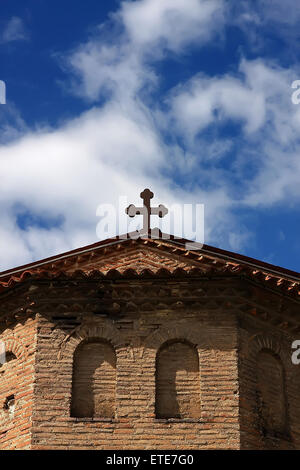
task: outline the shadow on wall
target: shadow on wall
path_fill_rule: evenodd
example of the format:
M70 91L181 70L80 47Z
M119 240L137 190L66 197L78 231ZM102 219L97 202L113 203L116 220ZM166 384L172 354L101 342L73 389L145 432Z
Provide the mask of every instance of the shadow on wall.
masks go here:
M71 417L95 417L114 418L115 414L115 399L116 377L116 355L114 349L108 342L94 339L81 343L77 348L74 355L73 368L72 394L71 413Z
M200 390L199 361L197 349L191 343L176 340L176 341L165 343L160 349L157 354L156 365L156 418L200 418Z

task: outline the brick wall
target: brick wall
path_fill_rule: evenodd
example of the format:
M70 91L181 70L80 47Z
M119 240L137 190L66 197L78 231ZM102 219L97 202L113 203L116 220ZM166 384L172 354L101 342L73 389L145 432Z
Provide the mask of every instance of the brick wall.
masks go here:
M177 309L161 305L158 309L154 304L153 288L157 293L157 282L137 282L120 282L111 296L117 303L116 296L127 296L133 299L145 296L137 308L127 302L127 311L114 314L78 312L80 296L92 291L92 286L78 285L65 291L61 288L54 289L53 297L44 300L45 311L38 315L38 338L36 364L36 390L33 423L33 449L186 449L240 448L239 435L237 333L235 316L218 305L208 308L187 308L177 305ZM77 354L81 347L96 338L109 342L116 355L116 385L114 418L109 418L105 412L93 419L71 416L74 390L71 379L81 380L80 372L75 372L79 365ZM156 416L156 398L159 404L159 416L170 413L162 393L166 386L176 387L177 404L182 418L175 416L169 419ZM110 389L113 370L113 361L101 353L100 364L104 371L98 387L104 387L104 396ZM164 284L164 289L169 289L170 296L178 296L178 281ZM64 297L65 313L58 316L57 309L62 310L60 297ZM90 375L89 367L96 368L90 363L85 374ZM196 400L188 400L189 391ZM159 386L159 394L156 396L156 381ZM170 361L167 369L166 360Z
M34 387L34 367L36 343L36 322L31 317L23 322L15 322L8 328L3 328L0 335L0 340L4 342L8 361L0 367L0 449L4 450L13 449L29 449L31 445L31 433Z
M300 386L300 367L291 363L291 343L295 339L271 322L283 320L271 317L270 296L266 290L259 297L243 281L228 279L159 280L154 278L133 280L70 280L45 281L24 287L24 293L16 292L8 303L2 302L0 310L8 315L16 303L22 314L22 320L3 319L0 339L5 340L11 360L0 368L0 449L234 449L289 449L300 448L300 407L298 397ZM256 318L256 309L249 309L249 302L254 299L269 322ZM26 302L35 306L29 316L22 306ZM282 301L281 308L293 313L294 309Z
M245 449L300 449L300 411L298 395L300 384L300 371L299 366L292 364L291 357L292 352L291 345L295 339L273 327L261 324L254 320L242 318L240 322L239 337L239 364L240 404L241 447Z
M275 354L271 349L262 349L257 356L257 390L258 412L262 433L265 434L279 433L284 434L288 432L287 406L285 392L286 388L285 379L284 368L280 357Z

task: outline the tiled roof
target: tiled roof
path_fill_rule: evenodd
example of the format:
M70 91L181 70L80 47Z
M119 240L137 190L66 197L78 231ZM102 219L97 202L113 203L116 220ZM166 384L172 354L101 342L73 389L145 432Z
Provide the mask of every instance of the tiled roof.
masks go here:
M94 244L0 273L0 292L11 288L18 284L30 279L34 279L105 278L124 278L167 277L176 278L184 276L193 276L230 275L242 276L265 283L270 288L282 291L299 299L300 292L300 274L295 272L238 254L205 245L199 250L188 250L185 245L192 242L182 239L176 239L171 236L164 235L163 238L156 239L150 238L139 238L134 240L123 236L98 242Z

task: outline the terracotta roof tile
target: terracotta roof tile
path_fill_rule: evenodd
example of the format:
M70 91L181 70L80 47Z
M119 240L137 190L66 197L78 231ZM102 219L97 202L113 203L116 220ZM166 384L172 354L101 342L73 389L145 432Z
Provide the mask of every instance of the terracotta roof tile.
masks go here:
M106 277L112 279L133 277L142 278L155 276L164 277L196 276L215 274L246 276L251 279L258 280L273 288L279 289L295 296L300 296L300 277L299 273L275 266L235 253L204 245L200 251L186 250L186 244L192 242L182 239L178 240L171 236L167 239L145 239L139 238L135 240L123 236L106 240L84 247L0 273L0 292L16 285L29 279L64 279L77 278L86 279Z

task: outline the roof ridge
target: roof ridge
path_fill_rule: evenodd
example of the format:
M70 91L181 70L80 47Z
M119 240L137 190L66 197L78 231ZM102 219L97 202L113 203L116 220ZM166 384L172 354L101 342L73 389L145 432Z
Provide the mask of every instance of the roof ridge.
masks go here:
M123 235L119 235L109 239L104 240L79 248L43 259L1 272L0 273L0 278L5 278L14 274L39 267L49 263L54 263L64 259L90 252L96 250L120 244L131 243L141 243L143 246L149 243L156 245L158 248L163 247L167 247L171 245L176 246L180 251L184 251L187 256L203 256L223 258L235 263L243 264L260 271L272 273L280 277L285 277L300 283L300 273L277 266L243 255L204 244L200 250L192 250L186 249L186 244L192 245L193 241L166 234L160 232L160 238L151 238L151 236L140 233L132 232Z

